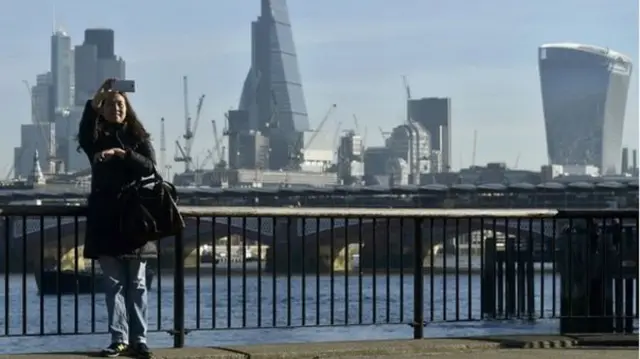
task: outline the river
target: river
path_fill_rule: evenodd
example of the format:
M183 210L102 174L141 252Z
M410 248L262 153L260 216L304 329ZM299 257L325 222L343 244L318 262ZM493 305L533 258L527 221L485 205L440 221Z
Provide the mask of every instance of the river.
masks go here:
M265 276L259 281L257 276L247 276L244 285L242 276L201 276L199 302L196 276L188 276L185 283L186 327L208 329L215 325L218 331L193 331L187 335L186 342L190 346L228 345L258 343L407 338L412 337L412 329L408 324L412 319L413 295L413 277L406 275L402 281L398 273L388 277L378 274L374 284L373 275L361 276L362 291L359 291L360 277L335 275L332 288L330 275L308 275L304 281L300 275L289 278ZM0 309L9 303L9 321L0 313L0 353L95 349L107 344L109 336L92 334L79 338L74 335L77 303L78 333L91 333L92 309L95 314L95 332L106 333L106 313L103 295L97 294L93 306L90 295L79 295L76 303L74 295L63 296L59 302L56 296L44 298L43 321L45 333L57 333L59 324L63 336L40 336L40 298L33 276L27 277L26 296L26 321L23 329L22 286L22 275L10 275L9 280L9 297L4 292L5 280L0 278ZM478 275L467 276L461 273L457 282L454 275L433 275L433 287L429 274L425 279L425 316L428 323L459 319L463 322L430 324L425 327L425 337L461 336L503 333L557 332L556 320L541 319L534 321L469 321L480 318L480 284ZM172 345L172 338L165 331L171 329L173 324L173 275L164 275L154 281L153 290L149 292L149 314L150 330L160 332L150 334L150 345L165 347ZM536 295L536 312L539 317L542 303L545 317L552 316L552 297L553 275L545 274L536 276L536 294L544 286L544 298ZM24 328L30 337L7 337L7 335L20 335ZM556 277L556 289L559 294L559 278ZM312 327L318 322L323 328ZM471 303L471 318L467 311ZM257 295L261 283L261 296ZM560 311L557 302L554 310ZM361 295L362 307L358 304ZM243 316L243 302L246 308ZM260 326L268 328L252 329Z

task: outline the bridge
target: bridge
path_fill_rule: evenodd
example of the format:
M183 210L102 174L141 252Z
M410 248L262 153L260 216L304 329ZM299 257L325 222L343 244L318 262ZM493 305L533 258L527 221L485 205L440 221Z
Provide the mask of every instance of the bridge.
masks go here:
M195 217L189 216L184 219L187 225L183 233L183 241L186 255L191 255L200 245L213 243L220 238L239 236L249 243L259 243L265 246L268 259L272 249L285 256L292 250L291 258L302 259L301 252L310 260L324 259L321 268L340 267L350 247L356 244L362 246L363 256L370 252L377 252L376 256L382 255L388 245L395 254L413 252L413 237L416 226L415 219L291 218L253 217ZM457 238L470 238L479 234L483 237L494 236L521 238L524 245L530 237L537 243L545 243L551 238L558 236L564 225L554 219L518 219L468 218L464 219L426 219L421 223L425 247L429 249L444 242L451 243ZM15 253L20 253L25 235L27 248L39 248L43 245L47 257L72 252L84 243L85 217L33 217L9 218L11 245ZM170 250L174 243L170 238L159 242L162 248ZM317 255L318 249L325 255Z
M470 196L490 200L494 203L505 203L512 197L519 197L520 200L527 199L532 203L541 203L550 197L587 199L591 196L594 201L602 202L612 197L635 197L637 202L639 184L638 179L631 178L627 180L609 181L595 178L593 182L575 182L565 183L554 181L535 184L529 183L459 183L450 185L442 184L387 186L280 187L264 188L241 188L177 187L179 198L195 206L199 202L214 199L277 199L306 197L311 198L343 198L393 196L429 196L441 198L466 198ZM0 202L43 200L62 200L85 199L88 195L88 188L65 185L52 185L39 188L27 189L5 189L0 192ZM504 202L494 202L503 198Z

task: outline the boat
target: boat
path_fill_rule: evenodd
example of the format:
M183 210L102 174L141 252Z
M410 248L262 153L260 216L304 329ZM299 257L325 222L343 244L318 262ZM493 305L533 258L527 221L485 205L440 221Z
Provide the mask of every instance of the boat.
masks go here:
M75 270L63 270L59 271L55 269L48 269L36 274L35 276L40 295L74 294L76 293L81 294L104 293L104 283L105 277L100 271L96 271L94 277L90 271L86 270L73 271ZM147 289L151 291L153 279L155 274L153 270L147 268L146 275L146 281Z

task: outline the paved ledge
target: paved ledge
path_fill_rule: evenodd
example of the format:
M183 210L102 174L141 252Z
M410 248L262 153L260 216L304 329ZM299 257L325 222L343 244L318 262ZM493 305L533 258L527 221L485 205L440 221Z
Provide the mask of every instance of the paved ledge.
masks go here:
M159 349L154 351L156 357L160 359L232 359L241 358L262 359L283 358L300 359L376 357L395 357L420 354L508 349L537 349L546 348L555 349L590 346L605 347L627 347L638 348L638 335L619 335L606 334L602 335L539 335L493 336L466 338L405 340L311 343L307 344L283 344L201 348L167 349ZM97 357L97 353L57 353L6 355L0 355L0 359L20 358L25 359L37 358L48 359L76 359Z

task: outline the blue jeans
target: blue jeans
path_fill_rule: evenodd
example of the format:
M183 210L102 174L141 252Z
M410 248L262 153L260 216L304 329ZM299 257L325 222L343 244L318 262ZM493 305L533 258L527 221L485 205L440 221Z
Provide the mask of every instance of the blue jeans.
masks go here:
M140 343L146 343L147 329L147 312L146 261L108 257L100 257L99 263L105 277L104 281L109 328L113 343L135 344Z

